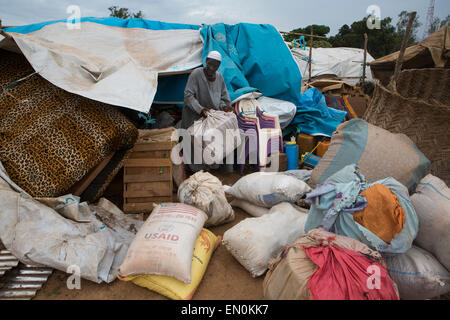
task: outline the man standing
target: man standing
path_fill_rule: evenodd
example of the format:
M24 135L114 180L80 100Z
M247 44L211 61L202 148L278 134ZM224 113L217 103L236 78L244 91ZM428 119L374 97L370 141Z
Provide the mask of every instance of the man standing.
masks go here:
M194 70L190 75L184 93L184 107L182 113L182 117L181 128L186 129L190 127L195 121L200 119L202 116L206 117L210 109L220 110L227 112L232 112L231 101L222 75L217 71L221 63L221 54L217 51L210 51L206 60L206 67L200 67Z

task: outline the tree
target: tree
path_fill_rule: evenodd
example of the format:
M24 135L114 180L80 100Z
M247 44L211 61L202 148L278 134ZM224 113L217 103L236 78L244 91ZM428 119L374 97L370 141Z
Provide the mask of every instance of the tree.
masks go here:
M441 22L439 18L437 17L435 17L431 23L429 28L428 33L430 35L438 30L440 27Z
M399 50L400 49L402 40L406 32L406 30L409 20L410 16L410 12L404 11L403 11L397 16L399 17L399 21L397 23L397 31L398 35L401 40L397 44L397 50ZM421 24L419 21L419 17L417 14L416 16L412 26L410 36L408 40L407 45L410 46L417 43L417 32Z
M113 6L108 8L109 12L110 10L110 16L124 19L129 19L130 17L135 18L143 19L145 17L144 16L141 10L136 13L130 13L128 8L119 8L117 6Z
M446 26L450 25L450 16L449 14L446 18L441 21L440 27L445 26L443 25L448 25Z
M325 25L313 25L313 31L314 35L322 36L326 36L330 31L330 27ZM310 39L306 36L307 35L311 33L311 25L310 25L304 28L299 28L291 30L290 32L295 33L300 33L305 34L305 39L306 46L309 46ZM331 43L329 43L326 39L316 38L313 41L313 47L332 47ZM291 34L288 34L284 35L284 40L288 42L290 42L296 39L298 39L301 37L299 35Z
M329 38L329 42L335 47L343 47L364 48L364 33L367 33L369 38L368 45L368 51L375 59L386 55L398 50L397 45L399 42L399 38L395 28L391 23L393 19L387 17L380 21L380 29L368 29L367 24L368 16L362 19L362 20L353 22L350 27L346 24L341 27L336 35Z

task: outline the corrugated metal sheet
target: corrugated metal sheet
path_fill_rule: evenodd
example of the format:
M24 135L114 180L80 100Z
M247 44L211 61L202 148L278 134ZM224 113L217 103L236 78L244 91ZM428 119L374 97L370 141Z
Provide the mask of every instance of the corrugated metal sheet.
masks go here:
M0 277L1 277L9 270L15 267L19 264L19 260L12 255L10 251L7 250L1 242L0 243Z
M47 280L50 275L53 273L53 268L31 266L20 263L3 245L0 241L0 300L28 300L32 299Z

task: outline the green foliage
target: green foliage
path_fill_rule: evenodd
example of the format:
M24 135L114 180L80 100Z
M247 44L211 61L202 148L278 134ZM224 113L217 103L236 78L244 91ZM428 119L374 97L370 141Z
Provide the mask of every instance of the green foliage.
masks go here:
M313 31L314 35L324 36L330 32L330 27L323 25L313 25ZM311 25L308 26L304 28L299 28L289 31L295 33L310 34L311 32ZM284 40L288 42L290 42L294 40L295 39L299 39L300 37L299 35L291 34L285 34L284 36Z
M141 10L136 13L130 13L128 8L120 8L116 6L113 6L108 8L109 12L110 10L110 16L124 19L135 18L143 19L145 17L144 16Z
M351 26L343 25L335 36L329 38L329 42L335 47L343 47L364 48L364 33L367 33L369 41L368 42L368 51L375 59L389 54L398 50L399 44L401 40L398 35L394 26L391 25L392 20L389 16L380 21L380 29L369 29L367 26L367 21L368 17L366 17L361 20L352 23Z

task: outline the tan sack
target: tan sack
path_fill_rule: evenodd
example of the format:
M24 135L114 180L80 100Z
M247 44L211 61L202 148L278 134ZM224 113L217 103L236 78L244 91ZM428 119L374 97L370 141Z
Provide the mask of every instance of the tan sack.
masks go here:
M153 211L139 231L130 246L125 259L119 269L119 276L124 277L135 275L155 274L173 277L185 283L191 283L191 270L193 251L196 239L201 231L208 216L203 211L192 206L180 203L164 203L155 207Z

